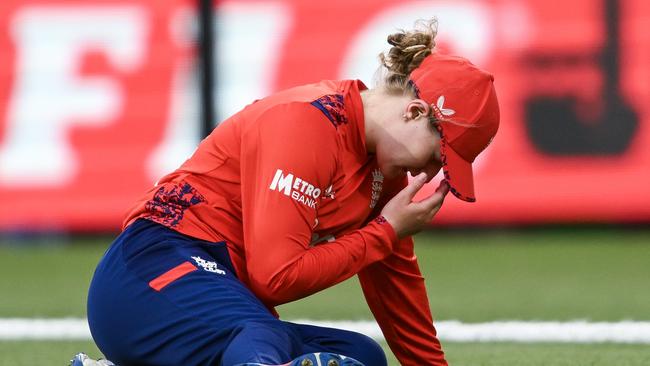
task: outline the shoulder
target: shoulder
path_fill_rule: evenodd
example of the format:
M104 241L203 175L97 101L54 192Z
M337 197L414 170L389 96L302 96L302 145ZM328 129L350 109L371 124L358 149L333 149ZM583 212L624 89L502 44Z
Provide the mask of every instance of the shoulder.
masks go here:
M292 125L296 127L308 127L323 131L329 131L334 132L339 126L348 123L349 118L345 103L345 97L341 87L346 81L333 81L328 80L313 84L304 85L284 90L256 102L250 106L250 112L258 118L276 120L279 125Z
M324 113L318 108L311 104L311 102L291 101L268 106L259 116L256 120L257 128L264 131L285 135L293 135L298 134L305 137L312 135L316 137L333 136L337 134L336 127Z
M332 123L335 128L348 122L348 117L344 102L344 98L343 94L334 93L323 95L317 98L309 104L316 108Z

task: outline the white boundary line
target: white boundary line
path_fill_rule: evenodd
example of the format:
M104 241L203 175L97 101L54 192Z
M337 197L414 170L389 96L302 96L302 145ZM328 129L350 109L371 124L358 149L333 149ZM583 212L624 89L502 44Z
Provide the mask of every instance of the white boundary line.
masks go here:
M554 342L577 343L599 343L604 342L650 344L650 321L593 322L581 321L556 322L512 321L477 323L464 323L457 321L439 321L435 323L441 341L456 342ZM0 318L0 340L90 340L91 338L86 319L74 318L52 319ZM377 340L383 340L383 336L375 321L318 321L299 319L291 322L344 329L365 334Z

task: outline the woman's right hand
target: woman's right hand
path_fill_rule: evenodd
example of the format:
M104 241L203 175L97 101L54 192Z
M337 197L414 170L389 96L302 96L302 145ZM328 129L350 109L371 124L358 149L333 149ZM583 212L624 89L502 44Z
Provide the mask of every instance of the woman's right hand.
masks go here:
M425 228L431 221L442 205L445 197L449 191L449 184L444 179L433 194L418 202L414 202L413 199L418 191L422 188L427 180L427 175L424 173L420 173L403 189L390 200L382 209L381 214L391 225L400 239L418 232Z

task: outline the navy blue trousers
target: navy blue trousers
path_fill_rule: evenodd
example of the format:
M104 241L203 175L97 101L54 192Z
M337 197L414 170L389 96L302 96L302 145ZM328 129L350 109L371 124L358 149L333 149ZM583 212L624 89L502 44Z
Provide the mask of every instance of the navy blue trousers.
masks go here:
M275 318L253 293L240 282L234 273L225 244L208 242L189 237L147 220L138 220L132 224L116 239L99 263L90 286L88 300L88 319L93 339L106 357L120 366L139 365L185 365L219 365L230 366L248 362L275 365L286 363L302 354L314 352L332 352L354 358L369 366L385 366L387 362L381 347L373 340L361 334L342 330L290 323Z

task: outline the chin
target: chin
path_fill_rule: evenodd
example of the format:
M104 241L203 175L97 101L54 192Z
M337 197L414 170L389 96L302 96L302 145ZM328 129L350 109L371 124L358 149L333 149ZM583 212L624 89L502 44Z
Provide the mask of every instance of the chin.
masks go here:
M380 166L379 168L382 173L386 179L393 179L400 178L406 176L407 172L403 169L398 167L391 166L387 167L384 167Z

